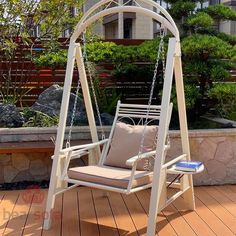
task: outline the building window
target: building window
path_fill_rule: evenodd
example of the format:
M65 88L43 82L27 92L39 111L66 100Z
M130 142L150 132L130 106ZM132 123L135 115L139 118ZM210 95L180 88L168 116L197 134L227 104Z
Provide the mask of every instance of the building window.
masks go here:
M132 19L125 19L124 22L124 38L127 39L131 39L132 37Z
M220 4L221 2L221 0L210 0L209 3L211 5Z

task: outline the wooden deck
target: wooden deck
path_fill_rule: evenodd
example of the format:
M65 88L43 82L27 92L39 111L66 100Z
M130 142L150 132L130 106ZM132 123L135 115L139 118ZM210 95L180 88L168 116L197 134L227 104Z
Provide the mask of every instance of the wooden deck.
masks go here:
M32 236L61 236L74 236L78 235L85 236L94 236L98 235L103 236L128 236L145 235L150 192L149 190L142 191L136 194L127 196L111 193L107 197L101 191L80 187L59 196L56 200L53 215L53 223L51 231L42 231L42 226L47 190L32 190L0 192L0 235L15 236L25 235ZM222 186L218 187L195 187L196 203L196 211L192 212L184 209L183 199L179 199L158 215L157 227L158 227L157 235L162 236L170 236L174 235L189 236L195 235L204 236L216 235L223 236L227 236L236 235L236 186Z

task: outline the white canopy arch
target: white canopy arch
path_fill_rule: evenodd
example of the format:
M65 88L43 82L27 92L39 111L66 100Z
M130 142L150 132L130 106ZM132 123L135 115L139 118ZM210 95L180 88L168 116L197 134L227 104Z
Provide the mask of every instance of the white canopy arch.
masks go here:
M153 10L148 9L139 5L137 6L127 6L126 4L122 5L118 4L112 7L106 8L102 10L100 6L106 5L104 4L115 2L111 0L103 0L93 6L90 10L86 12L79 22L75 28L75 30L71 38L71 42L75 42L76 40L86 28L99 19L103 18L105 16L116 13L126 12L130 12L139 13L148 16L157 21L165 28L169 30L176 38L178 41L179 39L179 32L177 27L175 23L167 11L157 3L153 1L148 0L146 1L142 1L140 2L144 2L154 8L154 7L160 11L164 16L162 16L155 11ZM99 9L98 13L95 11Z
M129 6L126 4L119 4L113 0L101 0L87 11L78 23L70 40L64 87L59 124L56 141L47 205L46 212L50 213L54 205L55 196L60 193L68 189L66 180L62 178L62 171L66 165L67 157L62 158L63 146L71 87L72 79L75 63L77 63L84 100L91 134L92 142L94 143L98 142L98 137L89 89L80 43L76 43L77 40L86 29L93 23L107 15L123 12L133 12L142 14L148 16L157 21L166 29L172 33L173 37L169 38L165 73L160 116L156 151L150 204L147 235L150 236L155 236L156 220L157 214L162 208L182 194L190 209L195 209L192 179L191 175L184 176L181 181L180 190L174 197L168 200L165 191L166 183L163 178L167 173L167 166L165 163L165 145L169 119L170 99L173 77L175 73L176 90L178 106L182 147L183 155L177 158L179 161L182 157L190 161L190 155L188 134L182 70L180 41L178 29L174 21L167 11L157 3L151 0L138 0L134 1L135 5ZM92 153L92 158L89 159L89 164L96 164L100 156L100 151L98 147ZM44 228L47 229L50 227L50 216L44 221ZM142 2L151 7L151 9L142 6ZM159 10L160 14L154 10Z

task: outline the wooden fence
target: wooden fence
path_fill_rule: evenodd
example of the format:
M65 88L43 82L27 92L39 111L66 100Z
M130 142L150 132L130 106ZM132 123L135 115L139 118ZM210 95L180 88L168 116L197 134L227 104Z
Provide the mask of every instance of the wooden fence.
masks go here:
M0 102L4 99L13 99L17 96L18 105L23 106L29 106L33 104L41 93L47 88L54 84L63 85L65 74L65 67L47 68L37 67L28 57L29 53L30 53L34 56L43 49L41 43L35 43L33 48L28 48L20 44L13 61L9 61L5 58L0 57ZM148 81L145 76L143 78L131 76L130 78L114 77L111 72L114 68L114 65L107 63L103 63L98 66L96 73L100 81L101 89L106 88L112 88L117 90L117 94L122 94L121 99L126 102L139 103L146 102L149 94L151 80ZM144 40L114 40L114 43L126 45L140 45ZM73 75L72 87L76 87L79 75L76 69ZM67 41L64 38L59 41L67 43L61 43L63 49L68 47ZM147 66L147 63L139 63L138 66L141 67ZM233 81L236 79L235 71L232 71Z
M29 58L30 53L34 56L43 49L41 43L35 43L33 48L29 48L19 43L19 46L13 61L9 61L5 58L0 57L0 102L4 99L8 100L17 98L19 106L29 106L33 104L41 93L47 88L54 84L64 85L63 84L65 77L65 67L47 68L37 67ZM98 69L96 73L100 81L101 89L108 88L116 89L117 94L122 94L122 100L128 100L133 102L142 100L145 101L148 96L150 81L146 81L145 78L115 78L111 73L114 68L114 65L107 63L102 63L96 68ZM140 45L144 40L114 40L115 43L125 45ZM77 70L74 70L72 87L76 87L79 76ZM66 44L62 44L62 48L66 48L69 46ZM142 62L139 66L144 66L147 64Z

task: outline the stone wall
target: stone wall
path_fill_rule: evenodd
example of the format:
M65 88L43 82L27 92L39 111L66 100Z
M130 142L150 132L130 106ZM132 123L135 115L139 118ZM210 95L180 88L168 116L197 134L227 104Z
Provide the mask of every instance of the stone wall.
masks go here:
M236 184L236 129L217 129L215 130L199 130L189 131L190 145L192 159L204 162L205 168L204 172L201 173L194 176L194 185L208 185L231 184ZM39 153L16 153L0 154L0 183L9 182L14 182L28 180L33 180L37 181L44 180L49 180L52 162L51 158L52 152ZM14 129L1 129L1 134L0 142L6 141L9 142L13 139L15 141L19 140L30 141L40 141L41 138L49 140L50 136L55 133L56 129L36 129L38 128L28 129L28 135L25 128L15 130L18 130L14 136ZM180 136L178 131L171 131L170 134L171 144L171 148L168 154L168 160L181 154L182 153L180 141ZM82 127L77 129L74 135L75 138L80 138L84 142L90 138L88 127ZM77 162L76 165L84 165L84 162ZM109 127L106 127L106 131L109 132Z
M35 127L31 128L0 128L0 184L5 183L10 183L22 181L34 181L49 180L51 171L52 161L51 157L53 153L53 143L51 148L46 148L52 151L43 152L40 148L31 152L27 149L27 153L22 152L18 146L16 151L13 147L10 153L9 149L5 154L1 149L1 147L9 146L9 144L15 146L14 143L40 142L41 144L47 141L51 141L51 137L56 137L56 128L37 128ZM73 129L72 136L72 142L74 142L78 145L90 142L91 136L88 127L81 126ZM86 157L82 160L74 160L73 166L77 165L81 166L86 164ZM104 130L107 136L110 130L110 127L104 127ZM68 127L66 130L66 135L68 132ZM68 137L65 135L65 139ZM98 127L98 132L100 130ZM42 147L44 145L39 145Z
M196 174L193 178L195 185L211 185L232 184L236 184L236 129L216 129L214 130L199 130L189 131L190 145L191 156L192 160L202 161L205 165L205 169L202 173ZM178 132L173 132L171 136L171 149L168 154L169 158L173 157L181 153L180 141L180 137Z
M41 152L39 153L16 153L0 154L0 183L7 183L25 181L36 181L47 180L50 178L51 166L52 161L50 157L52 154L52 152L43 153Z

